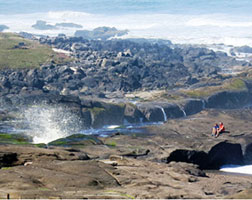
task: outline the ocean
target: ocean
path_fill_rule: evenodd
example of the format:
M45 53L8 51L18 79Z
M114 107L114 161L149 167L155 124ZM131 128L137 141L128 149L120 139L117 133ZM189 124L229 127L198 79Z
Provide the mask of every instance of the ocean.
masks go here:
M129 33L123 38L158 38L171 40L173 43L190 44L222 44L238 46L247 45L252 47L252 15L251 11L252 5L252 1L248 0L145 0L45 0L41 1L29 0L0 0L0 25L6 25L10 28L5 30L7 32L18 32L23 31L38 34L43 34L51 36L55 36L61 33L72 36L76 30L80 30L80 28L70 28L64 27L53 30L38 30L31 27L37 20L41 20L45 21L49 24L54 25L57 23L75 23L83 26L83 29L91 30L98 27L103 26L115 27L118 29L128 29Z

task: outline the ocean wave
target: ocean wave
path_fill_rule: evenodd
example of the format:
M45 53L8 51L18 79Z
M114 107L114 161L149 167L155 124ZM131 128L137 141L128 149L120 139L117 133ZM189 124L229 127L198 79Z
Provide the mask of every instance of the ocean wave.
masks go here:
M209 26L226 27L252 27L252 21L231 21L219 19L209 19L209 17L199 17L190 20L185 24L188 26Z
M16 32L23 31L38 34L53 36L63 33L69 36L74 35L75 31L81 28L67 27L59 27L54 30L39 30L32 28L32 25L36 23L37 20L41 20L45 21L49 24L54 25L57 23L75 23L83 26L83 29L90 30L102 26L115 27L118 29L128 29L130 33L122 38L131 37L136 38L140 37L145 38L158 38L171 40L173 43L196 44L204 44L223 43L229 45L239 46L246 45L252 45L252 41L251 37L252 33L252 22L243 16L237 16L216 14L208 15L192 15L170 14L123 14L117 17L107 14L93 14L85 12L67 11L52 11L46 12L13 15L0 15L0 24L8 25L9 29L5 31Z
M84 12L70 11L60 11L56 12L50 11L47 13L48 18L61 20L64 19L80 18L83 17L92 16L92 14Z
M252 165L238 166L240 165L228 165L224 166L219 170L225 172L234 173L247 174L252 175Z

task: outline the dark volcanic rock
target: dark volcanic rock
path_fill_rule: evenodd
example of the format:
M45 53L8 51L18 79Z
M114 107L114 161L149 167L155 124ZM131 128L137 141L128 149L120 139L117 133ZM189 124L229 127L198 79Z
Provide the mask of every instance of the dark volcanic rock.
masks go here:
M13 165L17 160L17 153L9 152L0 152L0 167L8 167Z
M142 112L141 113L139 109L138 109L136 105L130 104L126 104L124 114L124 120L125 118L126 122L133 123L138 123L142 120L140 119L144 119L144 116Z
M141 104L136 107L142 112L144 116L143 121L154 122L164 121L164 115L161 109L161 107L154 104L149 103L151 104L145 103L147 104Z
M176 118L183 117L184 116L184 112L181 109L177 104L164 104L162 105L161 103L161 105L163 108L166 114L167 118L168 119L172 118Z
M32 25L33 28L40 30L49 30L56 29L56 27L52 25L48 24L47 23L46 21L38 20L37 20L36 24Z
M240 144L235 144L226 142L222 142L212 147L208 154L207 168L210 169L219 169L221 166L229 164L240 165L244 164L243 160L243 156L241 146Z
M117 35L117 36L121 36L126 34L129 32L126 30L117 30L117 29L113 27L114 28L106 27L98 27L92 31L84 30L79 30L75 32L75 36L78 37L82 37L86 39L100 39L105 40L109 38L113 37Z
M187 116L188 115L192 115L199 112L204 109L205 102L203 101L205 100L189 99L191 100L187 100L184 106L184 110Z
M252 53L252 48L248 46L244 45L246 46L236 47L232 49L240 53Z
M1 32L6 29L9 29L9 27L5 25L0 25L0 32Z
M52 38L49 37L39 38L40 43L51 45L56 48L69 51L74 59L69 64L62 66L54 64L44 65L40 69L24 70L5 70L0 72L0 88L0 93L12 93L17 94L21 91L22 87L31 87L37 90L62 92L62 94L75 94L92 95L97 96L101 93L121 91L122 92L128 92L145 89L149 90L188 86L197 84L202 77L210 78L218 76L221 80L222 77L217 74L220 70L217 66L226 66L226 67L243 64L225 55L221 55L210 50L202 48L190 47L185 46L170 48L170 43L165 41L152 41L146 40L139 42L134 42L130 40L87 40L80 37L73 37L59 36ZM119 31L115 29L103 27L95 30L94 32L86 32L87 35L93 34L94 37L106 37ZM42 21L42 25L46 28L53 28L51 26ZM21 71L16 74L11 73L16 71ZM6 81L2 78L6 78Z
M199 166L201 169L205 169L207 167L208 159L208 154L203 151L187 150L182 149L178 149L178 150L173 151L167 159L166 162L169 163L173 161L178 162L184 162L191 163L199 165Z
M247 164L251 164L252 162L252 143L251 143L247 145L244 153L244 162Z
M177 104L167 103L143 103L136 106L142 112L144 116L143 120L145 121L152 122L157 122L164 121L168 119L183 117L184 116L184 112L181 109Z
M244 136L238 140L241 145L241 146L243 153L244 163L247 165L251 165L252 163L252 137L249 135L245 135L247 136Z
M90 109L92 122L91 121L91 126L94 128L103 127L101 126L115 124L119 125L123 124L124 116L124 105L108 104L103 104L102 107L93 107Z
M251 103L251 96L249 92L247 91L222 91L224 92L219 92L209 97L206 101L206 107L209 108L220 108L225 109L240 108L245 106Z
M173 151L167 159L166 162L169 163L173 161L180 162L184 162L191 163L199 165L200 170L201 169L220 169L221 166L231 164L236 165L240 165L244 164L242 151L241 146L240 144L237 144L225 142L220 142L211 148L209 152L207 153L203 151L190 150L180 149Z
M83 121L85 127L90 128L92 123L91 112L90 110L86 108L82 108L81 113L82 111L82 113L81 117Z

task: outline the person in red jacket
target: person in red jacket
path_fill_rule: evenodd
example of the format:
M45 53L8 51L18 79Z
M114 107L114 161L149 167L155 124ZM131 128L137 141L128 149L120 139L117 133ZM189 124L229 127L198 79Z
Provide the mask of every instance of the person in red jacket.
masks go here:
M225 128L223 122L220 122L219 125L219 129L218 127L216 137L218 137L221 132L222 134L225 130Z

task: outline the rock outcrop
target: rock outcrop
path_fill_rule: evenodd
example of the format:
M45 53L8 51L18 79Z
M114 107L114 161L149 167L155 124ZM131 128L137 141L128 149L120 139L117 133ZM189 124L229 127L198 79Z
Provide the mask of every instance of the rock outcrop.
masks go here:
M91 31L85 30L80 30L76 31L74 35L77 37L81 37L85 39L94 40L100 39L105 40L106 40L115 36L122 36L127 34L128 32L128 30L117 30L117 29L113 27L114 28L106 27L98 27Z
M240 108L245 106L251 104L251 94L247 91L222 91L224 92L219 92L215 94L210 96L206 101L206 107L209 108L220 108L225 109Z
M200 169L220 169L222 166L227 165L240 165L244 164L242 151L241 146L240 144L236 144L225 142L220 142L211 148L209 152L207 153L203 151L190 150L180 149L173 151L167 159L167 163L174 161L179 162L184 162L196 164L198 165Z
M205 109L205 100L201 99L189 99L188 101L187 99L183 106L183 108L187 116L195 114L201 111L201 110Z
M5 25L0 25L0 32L1 32L6 29L9 29L9 27Z

